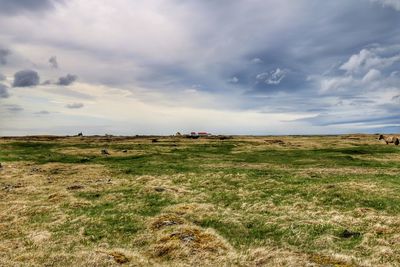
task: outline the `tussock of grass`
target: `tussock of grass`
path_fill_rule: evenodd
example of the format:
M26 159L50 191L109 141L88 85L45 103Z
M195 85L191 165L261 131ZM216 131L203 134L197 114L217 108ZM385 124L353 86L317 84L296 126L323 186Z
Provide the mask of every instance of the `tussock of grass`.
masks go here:
M182 226L172 227L158 234L157 238L154 243L150 248L150 253L155 257L164 257L170 260L179 260L192 261L191 257L216 257L225 255L229 249L229 245L220 237L214 232L210 230L204 230L196 226L184 225Z

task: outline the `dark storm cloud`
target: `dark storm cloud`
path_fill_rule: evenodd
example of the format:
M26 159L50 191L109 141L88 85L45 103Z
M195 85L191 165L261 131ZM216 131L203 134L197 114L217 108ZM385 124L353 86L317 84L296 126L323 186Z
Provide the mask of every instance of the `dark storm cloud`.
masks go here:
M35 86L39 84L40 80L39 76L37 72L33 70L23 70L19 71L14 74L14 78L13 87L26 87Z
M7 98L9 97L8 88L6 85L0 83L0 98Z
M73 109L79 109L84 107L84 104L82 103L70 103L72 104L68 104L67 103L66 108Z
M77 80L78 77L76 75L68 74L66 76L62 77L60 77L57 83L59 85L66 86L70 85Z
M53 56L49 58L48 62L50 63L51 67L56 69L58 68L58 64L57 57L55 56Z
M7 63L7 57L11 54L10 50L2 48L0 48L0 65L6 65Z
M17 14L21 12L33 12L42 11L54 8L55 4L58 2L63 2L63 0L0 0L0 13L6 15L12 15Z

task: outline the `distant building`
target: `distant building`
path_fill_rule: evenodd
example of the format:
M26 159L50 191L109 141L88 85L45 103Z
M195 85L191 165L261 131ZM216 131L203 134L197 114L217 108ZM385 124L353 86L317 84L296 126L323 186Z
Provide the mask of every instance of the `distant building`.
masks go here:
M192 132L191 131L190 136L194 137L205 136L210 136L211 134L207 132Z

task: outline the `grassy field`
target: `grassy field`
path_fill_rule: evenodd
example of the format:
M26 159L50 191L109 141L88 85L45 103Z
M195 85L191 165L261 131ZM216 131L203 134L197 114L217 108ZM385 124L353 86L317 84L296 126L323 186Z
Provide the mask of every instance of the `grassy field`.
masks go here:
M210 138L190 139L182 137L159 137L155 140L143 137L120 138L116 137L78 137L60 138L52 137L0 138L0 266L293 266L400 266L400 146L381 144L374 135L333 136L235 137L229 139ZM107 149L110 155L101 155L101 149Z

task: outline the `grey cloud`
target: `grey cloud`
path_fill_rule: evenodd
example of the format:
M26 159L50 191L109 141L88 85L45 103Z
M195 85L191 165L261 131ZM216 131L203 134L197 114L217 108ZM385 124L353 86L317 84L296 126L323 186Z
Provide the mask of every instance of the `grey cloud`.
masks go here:
M239 82L239 78L235 76L234 76L228 80L229 83L233 83L234 84Z
M20 112L24 110L21 106L17 105L5 105L5 108L10 112Z
M0 81L4 81L6 79L5 74L4 76L1 72L0 75Z
M6 85L0 83L0 98L7 98L9 97L8 88Z
M41 110L43 111L36 112L33 114L40 115L48 115L52 112L50 112L46 110Z
M254 64L260 64L264 62L259 58L257 56L256 58L254 58L250 61Z
M387 6L395 9L396 10L400 11L400 1L398 0L370 0L373 2L380 3L382 6L386 7Z
M67 108L72 109L79 109L85 106L84 105L83 103L74 103L66 105Z
M50 85L54 83L50 80L44 80L46 81L42 82L42 85Z
M0 48L0 64L2 65L6 65L7 63L7 57L11 54L10 50L2 48ZM1 4L0 6L1 8Z
M54 7L57 2L63 2L63 0L0 0L0 13L6 15L13 15L17 14L21 12L38 12L48 10L54 8Z
M58 68L58 64L57 57L55 56L51 56L53 57L50 57L48 61L53 68Z
M40 78L37 72L33 70L23 70L19 71L14 74L14 78L13 87L26 87L35 86L39 84L40 80Z
M66 76L62 77L60 77L57 83L59 85L66 86L70 85L77 80L78 77L75 75L67 74Z
M369 115L365 115L351 116L343 117L327 115L321 115L311 118L301 120L306 121L312 122L314 125L325 126L337 125L348 124L361 124L359 123L368 124L372 123L375 124L397 124L400 122L399 117L400 119L400 112L397 112L397 114L391 115L383 114L373 115L367 116Z

